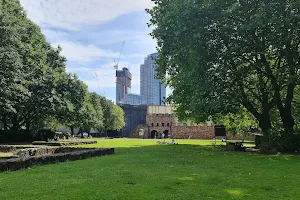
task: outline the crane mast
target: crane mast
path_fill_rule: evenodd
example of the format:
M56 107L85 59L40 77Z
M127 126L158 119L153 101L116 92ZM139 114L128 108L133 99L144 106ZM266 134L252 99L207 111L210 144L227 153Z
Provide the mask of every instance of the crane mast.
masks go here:
M124 44L125 46L125 40L122 44L121 50L117 61L114 67L115 70L118 70L119 66L118 67L120 59L123 52Z

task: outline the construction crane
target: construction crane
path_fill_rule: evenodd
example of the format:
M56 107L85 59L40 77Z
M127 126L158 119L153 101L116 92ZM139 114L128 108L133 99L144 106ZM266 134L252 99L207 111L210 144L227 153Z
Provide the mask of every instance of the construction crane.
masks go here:
M118 67L120 59L120 58L122 54L125 43L125 40L122 44L121 50L118 58L117 62L115 62L114 69L117 70L118 70L119 66Z
M95 77L96 79L99 92L100 95L101 93L100 86L97 72L95 70Z

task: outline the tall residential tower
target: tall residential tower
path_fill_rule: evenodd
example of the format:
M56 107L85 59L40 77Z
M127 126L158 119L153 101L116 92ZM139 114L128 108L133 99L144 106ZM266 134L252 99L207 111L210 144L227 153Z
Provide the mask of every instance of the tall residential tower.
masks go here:
M159 80L155 78L157 65L155 62L155 59L158 58L159 53L155 53L146 57L144 62L145 63L140 66L140 93L143 103L147 105L165 105L164 100L166 96L166 88L164 84L160 83L160 81Z
M128 68L124 68L121 70L117 70L116 73L116 103L119 104L124 103L124 101L126 97L126 95L130 93L131 83L132 78L132 74L129 72Z
M166 88L164 84L160 83L160 81L155 78L157 65L154 60L158 57L158 53L154 53L146 57L143 64L140 67L140 95L132 94L130 92L132 76L128 69L124 68L121 70L117 70L116 73L117 80L116 85L116 104L139 105L165 105L164 100L166 96Z

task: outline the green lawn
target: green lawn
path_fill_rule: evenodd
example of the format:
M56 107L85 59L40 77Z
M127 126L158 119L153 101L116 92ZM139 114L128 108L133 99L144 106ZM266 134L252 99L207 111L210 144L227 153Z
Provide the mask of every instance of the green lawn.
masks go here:
M37 167L20 171L0 174L0 199L20 199L25 200L30 199L55 200L68 199L73 200L77 199L90 200L131 200L180 199L184 200L195 199L215 199L219 200L240 199L255 199L259 200L270 199L282 200L287 199L294 200L300 198L299 184L300 180L300 161L298 157L285 155L273 156L245 153L224 152L221 147L201 146L203 144L212 144L212 141L182 140L176 140L180 145L157 145L155 140L115 139L111 140L99 140L98 145L86 145L90 147L116 147L116 155L100 157L84 160Z
M3 158L12 156L14 154L10 152L4 153L0 152L0 158L3 157Z

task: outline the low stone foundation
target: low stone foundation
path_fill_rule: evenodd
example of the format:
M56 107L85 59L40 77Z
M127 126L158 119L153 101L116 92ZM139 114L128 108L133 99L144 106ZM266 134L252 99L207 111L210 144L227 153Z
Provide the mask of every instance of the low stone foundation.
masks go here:
M83 141L77 140L79 141L74 140L69 141L65 140L66 141L55 141L51 142L41 141L35 141L31 144L34 145L39 145L56 146L71 146L76 145L93 144L97 144L97 141L91 141L85 140L87 141Z
M23 149L32 148L34 147L26 146L21 146L5 145L0 145L0 152L6 153L9 152L14 152L20 149Z
M30 155L22 157L9 159L5 160L0 160L0 170L1 172L6 171L14 171L26 168L28 168L35 165L42 165L55 163L68 161L72 161L84 159L97 156L101 156L113 154L115 153L114 148L104 149L91 149L71 148L42 148L38 150L42 153L42 151L49 153L53 153L53 154L41 156L30 156Z

